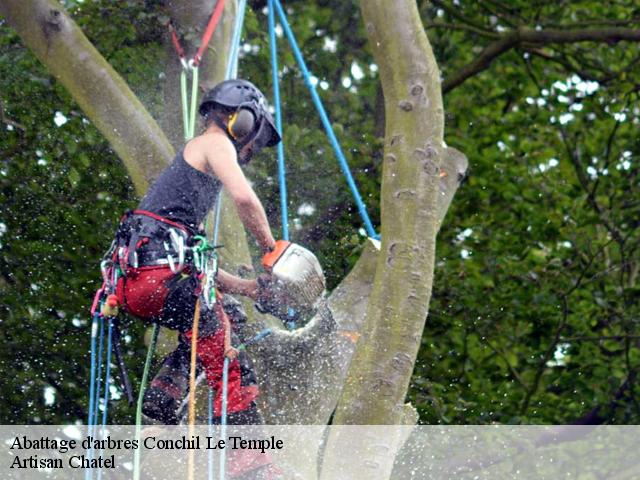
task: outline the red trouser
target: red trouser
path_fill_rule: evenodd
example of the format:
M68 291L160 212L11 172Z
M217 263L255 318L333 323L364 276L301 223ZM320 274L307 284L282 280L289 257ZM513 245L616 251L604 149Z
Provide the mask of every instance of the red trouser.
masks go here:
M233 413L248 409L258 394L258 389L252 369L245 352L241 351L237 358L229 362L228 375L227 402L227 412ZM207 380L210 386L217 391L214 402L215 416L220 416L222 409L222 388L224 357L224 328L218 328L214 334L199 339L197 346L198 356L205 370ZM186 336L191 340L191 331Z
M156 322L163 326L181 331L190 343L193 318L199 285L198 279L189 275L173 274L169 268L149 266L129 269L126 276L118 280L117 293L120 303L130 313L143 319ZM199 335L197 346L198 357L205 372L209 385L216 390L215 407L215 415L220 416L222 400L222 379L224 360L225 330L223 326L228 319L223 309L219 308L217 313L203 307L201 311ZM241 351L237 357L228 364L227 412L232 413L248 409L259 393L256 379L250 360L245 352Z

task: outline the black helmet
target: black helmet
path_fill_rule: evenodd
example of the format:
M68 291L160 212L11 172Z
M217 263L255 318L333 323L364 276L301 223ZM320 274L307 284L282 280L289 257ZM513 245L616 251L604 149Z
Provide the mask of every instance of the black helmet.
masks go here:
M249 124L251 130L241 138L234 135L230 127L232 122L221 126L226 130L238 150L250 142L254 142L254 153L265 147L272 147L280 142L281 138L275 126L273 118L268 110L266 98L258 88L247 80L236 79L223 81L210 90L204 97L199 107L199 113L205 117L212 108L220 107L240 113L243 110L248 110L253 114Z

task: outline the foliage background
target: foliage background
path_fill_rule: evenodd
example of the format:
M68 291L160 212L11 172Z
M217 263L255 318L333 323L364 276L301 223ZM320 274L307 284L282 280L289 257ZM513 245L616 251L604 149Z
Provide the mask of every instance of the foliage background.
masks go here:
M640 361L638 347L639 196L637 127L639 122L638 44L584 42L573 44L519 45L445 96L447 143L465 152L471 164L469 176L457 194L439 235L434 293L409 396L425 423L636 423L640 417L636 380ZM0 96L3 112L0 128L0 346L1 390L0 418L3 423L65 423L85 419L89 359L88 307L99 280L98 260L109 243L121 212L135 205L137 199L117 157L75 104L0 19ZM379 84L356 3L332 0L309 2L286 1L294 29L375 222L378 217L378 194L384 114ZM306 244L319 254L332 287L349 271L363 242L359 219L286 42L281 38L282 91L293 239ZM638 27L638 7L626 2L439 1L418 2L445 82L499 36L518 27L568 29ZM166 33L162 1L62 1L89 38L157 118L161 112ZM240 73L269 92L270 71L264 2L253 1L247 19ZM275 229L280 226L274 156L263 154L252 163L250 175ZM141 374L144 355L143 326L133 321L126 326L126 360L135 380ZM114 402L114 422L132 422L133 412L122 400Z

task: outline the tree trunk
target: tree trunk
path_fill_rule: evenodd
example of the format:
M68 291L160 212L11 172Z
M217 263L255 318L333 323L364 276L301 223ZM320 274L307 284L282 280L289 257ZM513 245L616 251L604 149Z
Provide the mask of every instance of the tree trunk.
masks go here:
M395 424L404 422L404 401L426 319L432 284L435 250L435 238L438 226L438 199L440 168L444 153L443 136L444 121L439 71L421 22L415 0L396 1L390 11L388 2L372 0L360 3L366 28L380 72L385 101L386 134L381 199L382 243L363 335L359 343L335 419L337 423L360 424Z
M439 70L421 22L415 0L398 0L390 10L388 2L380 0L360 2L366 29L380 73L385 101L385 144L381 199L382 242L366 316L363 334L358 344L334 418L334 423L369 425L411 424L417 421L417 413L405 400L428 310L432 286L436 236L441 220L452 198L446 193L459 182L455 171L466 171L466 158L457 151L447 151L443 141L444 120ZM398 429L390 429L381 438L356 440L331 434L327 443L328 454L323 463L323 478L330 478L335 471L343 478L360 478L365 471L367 478L390 478L395 454L406 439ZM347 462L340 452L351 451ZM447 167L441 176L441 164Z

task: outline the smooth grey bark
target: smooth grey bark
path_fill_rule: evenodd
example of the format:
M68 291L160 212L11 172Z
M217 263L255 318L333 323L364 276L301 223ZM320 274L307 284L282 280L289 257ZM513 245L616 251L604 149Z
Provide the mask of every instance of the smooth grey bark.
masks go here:
M373 286L366 312L363 334L357 346L334 417L334 423L373 425L414 424L418 414L405 399L428 311L432 287L436 236L443 216L452 198L448 193L466 169L466 157L444 145L444 116L439 70L422 24L415 0L397 0L392 11L384 0L361 1L361 9L375 60L379 67L385 102L385 141L381 199L381 251L377 260ZM332 473L340 471L343 478L357 478L384 479L390 478L396 453L406 439L400 429L390 429L389 434L372 444L366 437L359 441L332 433L327 440L327 452L353 452L353 461L346 461L341 454L324 457L322 478L331 478Z
M439 70L423 28L415 0L397 1L392 12L385 1L369 0L361 3L366 29L380 73L385 99L385 147L381 199L382 239L381 254L378 258L363 336L359 343L335 419L336 423L377 424L403 423L405 412L404 401L428 310L433 276L436 234L438 229L438 199L440 191L441 166L448 154L443 141L444 119Z

